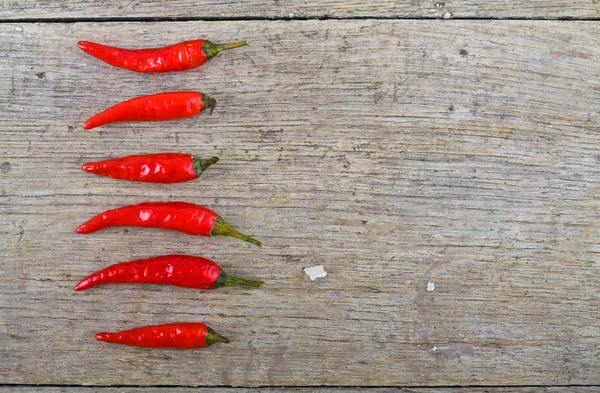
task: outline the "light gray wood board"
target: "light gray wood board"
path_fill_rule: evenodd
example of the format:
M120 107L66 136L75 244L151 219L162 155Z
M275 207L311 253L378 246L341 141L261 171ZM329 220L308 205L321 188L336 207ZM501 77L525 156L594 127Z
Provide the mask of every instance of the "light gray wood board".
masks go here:
M4 0L0 7L0 19L54 18L147 17L160 17L234 18L247 17L280 18L350 17L354 18L367 17L392 18L396 17L411 18L425 17L430 18L508 18L598 18L600 14L600 2L596 0L412 0L405 1L389 0L356 1L328 0L323 1L315 0L250 0L240 1L218 0L214 1L180 0L176 1L86 0L57 1L37 0Z
M227 388L221 387L199 388L163 388L145 387L141 388L89 387L36 387L35 391L42 393L71 393L82 392L87 393L92 392L113 393L162 393L166 392L173 393L269 393L277 392L296 393L332 393L345 392L356 393L360 392L377 393L594 393L599 391L599 387L532 387L526 388L522 387L508 388L448 388L444 387L434 388L354 388L347 387L335 388L300 388L288 387L266 388ZM32 387L5 386L0 388L0 393L17 392L30 392Z
M405 385L596 384L600 382L600 253L599 236L600 128L600 37L597 22L449 21L269 21L216 23L10 24L1 25L0 122L0 231L3 260L0 266L0 381L15 383L170 385ZM75 294L71 287L87 274L114 262L176 252L202 255L218 262L232 275L267 280L263 290L229 289L207 292L151 286L106 286ZM85 236L73 233L76 226L98 212L123 205L154 200L180 200L207 205L239 229L265 242L263 250L228 238L205 239L157 230L115 228ZM165 75L141 75L110 67L79 51L76 40L119 41L128 45L176 41L188 36L247 37L252 45L223 55L197 71ZM214 114L176 122L114 125L86 132L79 127L87 117L112 104L137 95L182 89L200 89L221 101ZM78 169L83 162L136 153L178 151L222 158L197 181L175 185L153 185L122 182L91 175ZM196 351L144 350L94 342L93 333L175 321L205 321L234 342ZM329 276L311 283L303 268L323 264Z

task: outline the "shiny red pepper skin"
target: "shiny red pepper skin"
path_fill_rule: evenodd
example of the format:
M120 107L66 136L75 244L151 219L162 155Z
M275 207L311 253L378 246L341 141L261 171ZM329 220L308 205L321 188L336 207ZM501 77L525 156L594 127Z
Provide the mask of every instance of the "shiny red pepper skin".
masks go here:
M118 122L137 121L165 121L191 117L198 115L200 112L208 108L212 108L216 105L216 101L208 95L199 92L187 91L180 92L167 92L146 96L137 97L117 104L90 118L83 124L83 128L87 130L107 124Z
M113 283L144 284L159 284L207 290L236 285L252 287L260 287L263 283L259 281L244 280L229 276L214 262L202 257L183 255L167 255L116 264L91 274L75 286L76 292L98 285Z
M209 166L217 162L219 158L202 159L194 155L179 153L161 153L159 154L133 155L120 158L96 162L87 163L82 166L82 170L92 173L117 179L133 181L159 183L174 183L190 181L199 177L204 170Z
M163 325L146 326L118 332L101 332L96 334L95 337L98 341L148 348L168 348L185 349L204 348L218 342L229 343L229 339L220 335L203 323L175 323Z
M219 45L206 40L199 39L187 41L160 48L148 48L135 50L113 47L85 41L80 41L77 46L85 52L113 66L143 73L153 72L158 73L181 71L193 69L204 64L223 50L235 48L247 45L245 41Z
M153 202L127 206L106 211L92 218L78 227L75 232L82 234L88 234L107 227L118 226L133 226L149 228L160 228L178 231L191 235L206 236L231 236L243 240L261 247L262 243L239 232L231 227L215 212L205 207L185 202Z

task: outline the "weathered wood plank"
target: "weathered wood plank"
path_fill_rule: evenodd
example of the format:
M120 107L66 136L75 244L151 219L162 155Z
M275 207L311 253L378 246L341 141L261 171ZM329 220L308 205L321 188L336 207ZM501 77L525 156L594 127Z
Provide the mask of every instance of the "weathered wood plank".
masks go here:
M36 386L35 391L42 393L74 393L94 391L105 393L110 393L114 392L123 393L232 393L273 393L277 392L296 393L333 393L344 392L357 393L361 392L376 393L593 393L598 392L598 387L538 387L522 388L518 387L512 388L363 388L351 388L347 387L339 388L298 388L288 387L266 388L225 388L221 387L201 388L159 388L147 387L143 388L85 387L69 388L54 387L50 388L46 387L41 388ZM17 392L31 392L32 386L20 387L0 386L0 393Z
M345 17L408 17L447 18L451 17L468 18L598 18L600 14L600 3L596 0L411 0L406 1L386 0L357 1L337 0L307 0L303 1L291 0L249 0L241 1L219 0L208 2L193 0L166 1L94 0L49 1L43 0L4 0L0 7L0 19L49 18L148 17L184 17L217 18L262 17L268 18Z
M0 237L2 249L0 292L0 381L7 383L154 385L406 385L599 384L600 344L599 252L600 40L597 22L351 21L260 22L222 23L6 24L0 26L0 108ZM227 289L206 293L174 288L108 286L76 294L71 287L86 274L113 262L175 252L204 255L221 263L230 274L268 280L263 290ZM261 250L229 239L202 239L154 230L111 229L88 236L75 235L74 227L101 210L146 200L182 200L208 205L241 229L265 242ZM172 42L194 36L248 39L252 45L223 55L198 71L168 75L141 75L111 68L80 52L75 45L80 38L131 45ZM86 161L141 152L181 151L220 156L222 160L196 182L169 186L133 184L92 176L78 169ZM79 126L90 114L134 95L186 88L203 90L222 102L214 114L177 122L115 125L84 133ZM198 352L131 349L94 342L92 333L147 324L203 320L235 341ZM323 263L330 276L311 283L301 269Z

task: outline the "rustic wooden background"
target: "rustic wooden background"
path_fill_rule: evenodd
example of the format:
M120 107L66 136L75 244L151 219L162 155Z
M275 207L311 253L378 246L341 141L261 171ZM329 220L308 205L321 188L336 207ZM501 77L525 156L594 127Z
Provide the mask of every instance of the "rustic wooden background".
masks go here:
M600 390L600 8L598 0L328 1L86 1L3 0L0 11L0 392L79 392L256 392L255 385L265 392L342 392L350 385L385 393L592 392ZM232 275L267 280L263 290L231 288L208 292L153 286L104 286L77 294L71 289L84 275L116 262L168 253L189 253L215 259ZM82 221L105 209L140 201L182 200L212 207L235 227L265 242L262 250L229 238L197 238L163 231L116 228L81 237L73 232ZM140 75L110 67L78 50L78 39L131 47L158 46L201 36L219 42L246 39L252 45L225 53L198 70L168 75ZM120 182L87 174L78 169L83 162L130 154L178 150L222 159L197 181L179 185L154 185ZM204 91L221 101L214 113L178 122L112 125L84 133L81 122L101 109L132 96L184 89ZM232 344L191 351L135 349L94 342L93 333L177 321L204 321L233 340ZM323 264L329 275L311 283L303 268Z

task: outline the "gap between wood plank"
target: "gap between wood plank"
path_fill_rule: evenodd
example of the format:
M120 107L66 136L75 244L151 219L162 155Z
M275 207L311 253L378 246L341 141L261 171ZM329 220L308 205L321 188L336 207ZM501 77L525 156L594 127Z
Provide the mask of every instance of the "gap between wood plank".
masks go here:
M314 388L337 389L411 389L415 390L422 389L484 389L502 389L515 388L519 389L536 388L581 388L600 387L600 384L566 384L548 385L544 384L534 385L425 385L406 385L396 386L384 385L380 386L374 385L354 385L350 386L330 385L264 385L242 386L220 385L130 385L126 384L112 385L88 385L66 384L12 384L0 383L0 387L25 387L48 388L91 388L95 389L102 388L150 388L169 389L188 388L207 389L211 388L216 389L306 389Z
M454 17L447 19L440 17L432 17L428 16L420 17L388 16L372 16L368 17L360 16L346 16L336 17L332 16L306 17L297 16L291 17L256 17L249 16L245 17L135 17L131 18L127 17L73 18L51 18L53 19L39 18L0 19L0 24L11 23L80 23L139 22L178 22L199 21L212 22L216 21L220 22L243 21L299 21L358 20L456 20L467 21L471 20L475 21L484 20L502 20L533 21L537 20L556 21L600 21L600 17L581 18L573 17L524 17Z

